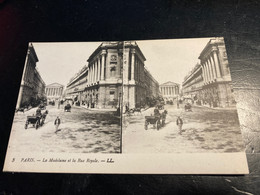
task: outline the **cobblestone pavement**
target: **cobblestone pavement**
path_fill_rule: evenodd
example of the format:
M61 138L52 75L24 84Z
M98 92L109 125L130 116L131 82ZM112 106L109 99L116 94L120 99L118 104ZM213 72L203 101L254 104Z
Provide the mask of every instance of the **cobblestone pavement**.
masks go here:
M237 112L234 108L230 109L214 109L210 108L193 106L192 112L185 112L182 104L178 110L176 105L166 105L165 108L168 112L166 120L166 125L158 131L151 124L148 128L148 130L144 130L145 116L153 114L154 108L149 108L141 113L136 113L129 116L124 116L123 125L123 153L180 153L221 152L240 152L245 150L238 119ZM176 122L177 116L181 116L184 122L182 134L180 136Z
M34 108L24 113L19 112L15 114L11 135L12 140L9 145L9 148L17 152L31 151L36 152L60 152L83 153L118 153L120 150L120 119L114 115L114 112L106 111L94 111L79 107L73 106L70 112L64 112L62 105L59 110L56 106L46 106L49 113L46 118L45 124L36 130L32 125L28 125L28 130L24 128L27 116L35 114L36 108ZM61 124L58 131L55 133L54 119L59 115L61 119Z

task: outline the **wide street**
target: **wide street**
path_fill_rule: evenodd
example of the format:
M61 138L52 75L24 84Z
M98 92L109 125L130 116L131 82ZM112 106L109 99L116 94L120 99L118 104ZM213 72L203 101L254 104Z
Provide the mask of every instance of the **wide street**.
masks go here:
M145 117L153 114L154 108L149 108L141 113L135 113L128 116L124 116L123 125L123 153L184 153L217 152L240 152L244 150L244 145L241 134L237 113L235 108L229 109L215 109L204 107L199 107L193 106L192 112L184 112L184 105L180 105L179 110L176 105L166 105L165 108L168 112L166 120L166 125L159 130L153 129L153 125L149 125L148 130L144 130ZM181 116L183 120L183 131L181 135L179 133L178 127L176 123L177 116Z
M24 128L27 116L35 115L36 107L23 113L21 112L16 113L14 117L14 121L11 134L12 142L10 142L9 149L19 152L29 151L34 152L52 152L83 153L116 153L120 152L120 118L115 116L113 112L107 111L89 110L82 107L73 106L70 112L64 112L62 104L58 110L57 104L54 106L48 105L47 109L49 113L46 118L45 124L36 130L32 125L28 125L28 130ZM55 133L54 119L58 116L61 118L61 124L58 131Z

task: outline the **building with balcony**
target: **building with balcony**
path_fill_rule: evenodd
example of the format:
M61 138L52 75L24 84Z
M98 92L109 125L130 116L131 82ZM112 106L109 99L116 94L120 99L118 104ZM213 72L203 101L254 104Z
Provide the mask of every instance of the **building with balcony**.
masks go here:
M185 78L183 84L183 95L192 97L196 102L212 107L229 107L235 104L232 87L231 78L225 46L224 39L222 38L214 38L209 41L203 50L200 54L199 58L200 60L200 64L197 64L194 68Z
M37 105L42 99L46 98L45 93L45 83L41 77L39 72L37 69L36 64L39 60L37 56L34 48L31 42L28 47L23 73L20 88L16 107L17 109L26 105Z
M202 95L203 80L202 73L202 69L200 64L196 64L195 66L184 79L183 83L182 84L182 90L183 96L184 98L196 101L197 99L201 100L203 96ZM201 104L199 101L196 103Z

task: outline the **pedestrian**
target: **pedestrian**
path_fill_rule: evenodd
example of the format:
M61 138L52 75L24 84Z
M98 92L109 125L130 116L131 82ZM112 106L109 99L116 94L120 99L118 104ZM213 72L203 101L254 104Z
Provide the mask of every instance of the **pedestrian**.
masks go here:
M179 128L179 134L182 134L182 129L183 121L179 115L176 121L176 124Z
M55 134L58 130L59 126L61 122L60 118L59 117L58 115L54 122L55 127L56 129Z
M59 100L58 102L58 110L60 107L61 102Z

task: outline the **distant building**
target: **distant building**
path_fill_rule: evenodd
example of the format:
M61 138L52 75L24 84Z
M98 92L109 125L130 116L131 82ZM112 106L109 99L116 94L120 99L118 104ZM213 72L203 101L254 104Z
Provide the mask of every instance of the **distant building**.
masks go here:
M225 46L223 38L214 38L209 41L199 56L200 62L199 66L198 63L194 68L185 78L183 84L183 95L192 97L196 102L200 104L205 105L212 107L227 107L231 106L235 104L232 87L231 78Z
M170 101L174 101L174 99L177 99L180 93L180 85L176 83L169 81L165 83L164 83L159 86L160 90L160 93L163 98L165 102Z
M130 41L124 43L124 53L125 59L123 63L123 46L122 42L104 42L92 53L88 59L88 65L84 66L69 82L67 85L66 96L67 96L86 104L90 107L105 108L110 108L119 106L123 102L120 102L122 98L122 85L124 89L123 105L127 105L131 108L138 106L145 101L146 96L158 96L158 90L159 86L158 84L151 75L144 67L144 61L146 60L136 42Z
M46 91L45 89L47 98L49 101L52 100L50 101L55 100L60 100L62 98L64 87L65 86L58 83L53 83L51 84L50 84L46 86Z
M18 98L16 108L22 107L25 105L33 104L34 105L38 104L41 100L45 98L45 84L40 75L36 67L36 63L39 61L33 46L30 42L28 49L25 64L21 82Z

